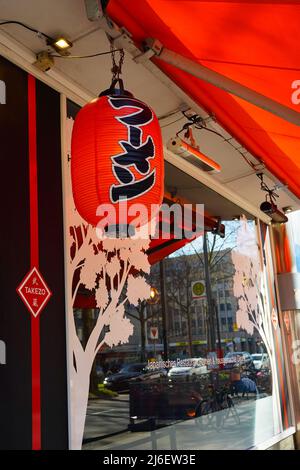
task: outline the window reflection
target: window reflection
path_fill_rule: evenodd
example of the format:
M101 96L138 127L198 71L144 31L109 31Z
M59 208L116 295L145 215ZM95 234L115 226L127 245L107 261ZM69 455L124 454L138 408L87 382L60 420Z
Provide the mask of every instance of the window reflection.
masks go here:
M225 222L227 236L223 239L211 234L207 234L207 259L203 252L203 236L164 259L164 277L166 296L166 319L162 308L161 287L161 270L159 264L152 266L149 281L159 294L158 302L143 302L137 307L127 305L126 313L134 325L134 332L128 343L111 348L104 346L98 353L92 374L89 404L85 430L86 443L113 434L109 441L97 440L97 448L132 449L204 448L247 448L274 435L272 389L272 358L270 354L272 343L262 268L257 244L255 223L244 218L240 221ZM77 309L77 324L82 342L89 324L97 314ZM205 263L209 264L210 287L207 282ZM224 430L223 440L219 430Z

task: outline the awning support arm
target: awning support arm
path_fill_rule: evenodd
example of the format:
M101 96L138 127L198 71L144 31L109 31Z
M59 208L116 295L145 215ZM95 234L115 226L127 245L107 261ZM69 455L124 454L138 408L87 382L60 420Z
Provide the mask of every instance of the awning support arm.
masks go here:
M146 54L149 54L148 50L151 50L155 56L159 57L159 59L215 86L226 91L283 119L300 127L300 113L290 108L235 81L219 73L163 47L157 40L151 39L147 39L145 43L147 49Z
M144 43L144 51L139 51L129 33L126 29L120 27L113 21L109 17L104 15L98 20L101 28L114 40L117 47L122 47L132 54L136 63L141 63L149 61L153 56L157 56L161 60L213 85L243 99L248 102L277 116L295 125L300 126L300 113L269 98L223 75L178 54L165 48L158 40L150 38L146 39Z

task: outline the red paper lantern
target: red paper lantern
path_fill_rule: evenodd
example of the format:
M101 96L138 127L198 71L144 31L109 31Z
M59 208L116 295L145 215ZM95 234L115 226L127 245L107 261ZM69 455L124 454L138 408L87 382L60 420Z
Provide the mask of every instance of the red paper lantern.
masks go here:
M148 106L127 91L110 89L101 94L99 98L94 100L83 107L75 118L72 136L71 163L72 185L75 204L80 215L89 223L96 226L104 215L96 215L97 208L101 205L113 206L116 211L116 225L129 225L136 216L127 214L132 205L137 203L142 204L147 208L147 220L143 220L142 225L151 219L151 204L161 205L164 192L164 174L163 149L160 126L157 118L152 110Z

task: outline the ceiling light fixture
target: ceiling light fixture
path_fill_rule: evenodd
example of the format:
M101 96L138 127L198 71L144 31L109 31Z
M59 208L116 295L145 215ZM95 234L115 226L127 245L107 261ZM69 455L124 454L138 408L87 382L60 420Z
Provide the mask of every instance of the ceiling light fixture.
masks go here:
M286 215L286 213L291 213L293 211L293 207L291 206L285 206L287 207L283 207L283 211Z
M200 152L198 148L191 145L178 137L173 137L175 138L171 138L167 145L168 149L174 153L182 157L186 160L200 168L205 171L211 171L220 172L221 170L220 165L202 153Z
M60 36L56 38L55 39L47 40L47 44L52 47L55 51L62 55L64 55L68 54L68 49L69 49L73 46L72 42L67 39L63 36Z

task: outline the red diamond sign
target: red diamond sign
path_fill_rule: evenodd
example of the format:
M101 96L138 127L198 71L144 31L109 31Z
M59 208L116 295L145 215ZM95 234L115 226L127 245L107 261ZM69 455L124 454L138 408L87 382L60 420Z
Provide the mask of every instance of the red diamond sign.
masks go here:
M50 298L52 294L50 290L38 270L34 267L25 277L20 285L17 289L17 291L26 306L30 312L34 317L37 317L45 306Z

